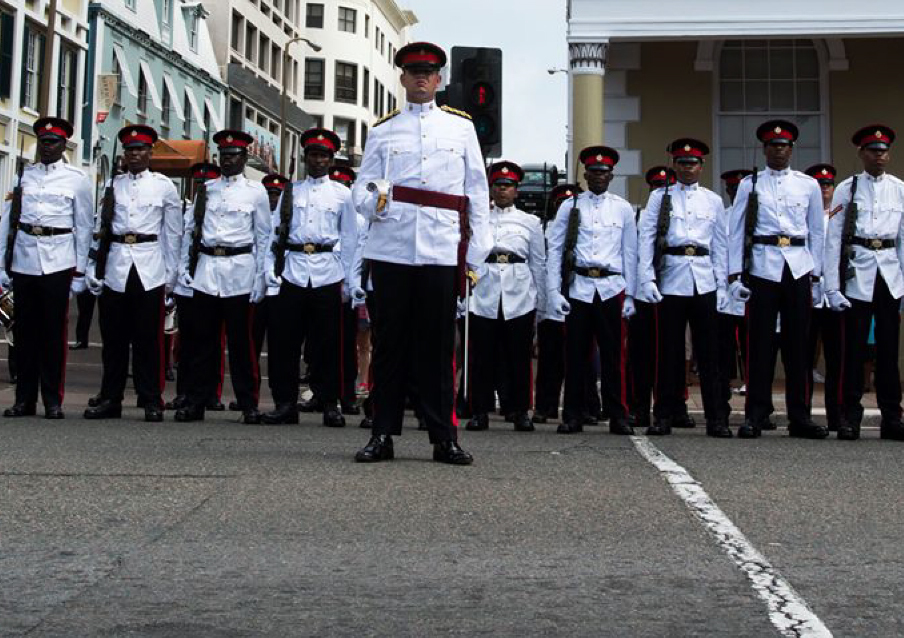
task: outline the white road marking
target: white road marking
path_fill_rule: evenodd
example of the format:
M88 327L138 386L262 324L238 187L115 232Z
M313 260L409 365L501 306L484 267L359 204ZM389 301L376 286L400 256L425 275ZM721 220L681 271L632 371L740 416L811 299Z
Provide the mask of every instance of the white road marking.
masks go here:
M750 542L708 495L700 484L681 466L664 454L644 436L633 436L632 440L638 452L660 472L673 489L750 581L754 590L767 606L771 623L785 636L812 638L830 638L832 634L797 592Z

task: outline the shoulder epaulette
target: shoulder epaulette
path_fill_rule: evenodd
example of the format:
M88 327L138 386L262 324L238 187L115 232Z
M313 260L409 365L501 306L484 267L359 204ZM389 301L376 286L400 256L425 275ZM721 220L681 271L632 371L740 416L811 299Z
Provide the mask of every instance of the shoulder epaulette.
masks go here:
M400 110L396 109L380 118L371 126L376 127L394 117L400 114Z
M447 105L444 105L439 108L444 111L467 119L472 121L472 117L468 113L458 109L453 108Z

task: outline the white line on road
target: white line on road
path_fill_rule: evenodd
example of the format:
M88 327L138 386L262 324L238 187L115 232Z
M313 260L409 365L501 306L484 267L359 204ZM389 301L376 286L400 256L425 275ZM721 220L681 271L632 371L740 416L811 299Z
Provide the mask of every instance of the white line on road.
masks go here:
M748 578L759 597L766 603L772 624L785 636L812 638L829 638L833 635L794 589L731 521L709 496L700 484L681 466L664 454L645 437L633 436L632 440L638 452L662 474L674 491L700 520L716 541Z

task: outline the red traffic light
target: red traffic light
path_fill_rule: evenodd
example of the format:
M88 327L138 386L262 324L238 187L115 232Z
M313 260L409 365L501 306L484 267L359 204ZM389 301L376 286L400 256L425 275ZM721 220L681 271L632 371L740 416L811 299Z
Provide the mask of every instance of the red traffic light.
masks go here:
M495 101L495 92L493 86L485 82L479 82L473 85L471 93L471 102L473 106L484 108L491 106Z

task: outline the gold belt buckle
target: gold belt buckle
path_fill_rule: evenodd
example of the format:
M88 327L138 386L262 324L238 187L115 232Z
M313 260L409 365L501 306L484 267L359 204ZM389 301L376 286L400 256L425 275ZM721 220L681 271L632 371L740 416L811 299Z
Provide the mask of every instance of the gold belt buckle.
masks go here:
M871 246L874 250L878 250L882 248L883 243L882 239L877 238L872 240L871 241Z
M32 226L32 234L36 236L43 236L44 234L44 228L41 226Z
M130 234L126 234L124 237L124 243L127 244L131 245L137 243L137 237L135 234L131 233Z
M303 252L310 255L310 254L314 254L316 252L316 248L315 244L311 243L305 243L303 246Z
M789 247L791 244L791 238L787 236L779 236L778 241L778 246L781 247Z
M588 269L588 276L592 278L598 278L601 276L601 272L600 268L593 267Z
M504 254L498 254L497 257L497 263L500 264L507 264L509 263L509 259L508 255Z
M687 246L685 249L685 256L696 256L696 247L692 246Z
M214 249L214 256L221 257L226 256L226 249L223 247L219 247L219 246Z

